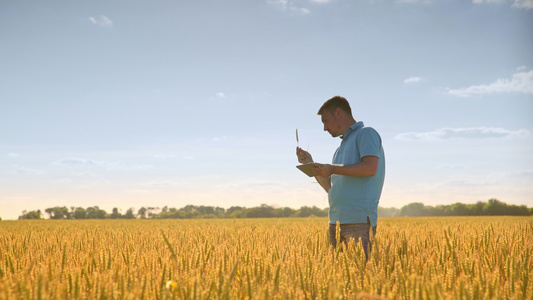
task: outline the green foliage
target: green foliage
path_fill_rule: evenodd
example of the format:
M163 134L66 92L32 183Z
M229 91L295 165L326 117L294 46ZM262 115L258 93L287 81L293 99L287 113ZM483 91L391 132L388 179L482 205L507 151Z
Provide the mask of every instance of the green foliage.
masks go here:
M125 219L135 219L135 215L133 213L133 208L129 208L131 209L128 209L126 213L123 217Z
M113 208L112 213L113 214L109 215L109 218L114 219L119 219L123 217L120 213L118 209L119 208Z
M72 215L69 211L67 207L64 206L62 207L57 206L55 207L45 209L45 211L49 216L50 219L70 219Z
M401 216L420 216L424 215L424 204L416 202L415 203L411 203L401 208L400 213Z
M450 205L426 206L421 203L411 203L401 208L399 214L401 216L483 216L505 215L522 216L532 215L532 210L527 208L525 205L510 205L495 199L489 199L487 203L479 202L472 204L455 203Z
M379 206L378 209L378 216L381 217L395 217L400 216L400 209L392 207L391 208L387 208Z
M304 206L299 209L294 209L287 207L278 208L263 204L257 207L250 208L235 206L225 209L220 207L188 205L179 209L175 208L141 207L135 215L133 207L129 209L123 216L116 207L110 214L96 206L85 209L81 207L71 207L71 212L65 207L56 207L48 208L44 211L49 214L49 219L137 219L202 219L225 218L278 218L297 217L301 218L312 217L328 217L328 208L321 209L315 206L311 207ZM509 205L496 199L490 199L487 203L479 202L472 204L455 203L450 205L427 206L420 202L411 203L399 209L378 207L378 217L417 216L470 216L493 215L507 215L524 216L533 215L533 209L526 206ZM41 211L24 212L18 219L41 219Z
M100 210L98 206L93 206L95 207L91 207L87 208L86 213L86 218L89 219L103 219L107 218L107 214L108 215L106 211L101 209Z
M22 219L41 219L41 211L39 210L35 211L33 211L27 212L28 211L23 211L21 216L19 216L19 220Z
M73 216L74 216L74 219L86 219L87 217L87 213L85 209L81 207L77 207L79 208L75 208Z

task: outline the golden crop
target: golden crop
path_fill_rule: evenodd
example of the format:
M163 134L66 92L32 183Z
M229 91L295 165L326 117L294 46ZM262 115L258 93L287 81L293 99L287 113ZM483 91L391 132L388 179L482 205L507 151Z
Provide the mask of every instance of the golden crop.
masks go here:
M434 217L430 218L381 218L370 261L366 262L362 248L351 243L346 251L332 251L327 241L327 220L322 218L292 219L128 220L0 221L0 299L300 299L533 299L533 289L533 220L529 217Z

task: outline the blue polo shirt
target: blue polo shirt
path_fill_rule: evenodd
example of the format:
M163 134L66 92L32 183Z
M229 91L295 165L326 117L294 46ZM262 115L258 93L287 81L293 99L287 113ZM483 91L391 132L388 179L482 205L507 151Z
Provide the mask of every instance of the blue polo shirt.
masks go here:
M358 177L338 175L332 175L331 180L332 186L328 193L329 203L329 216L330 224L335 224L338 220L340 224L359 223L367 223L367 216L372 226L377 225L377 209L383 186L385 173L385 158L381 139L376 130L370 127L364 127L363 122L357 122L345 131L341 144L334 154L333 160L333 164L348 165L359 163L364 156L374 156L379 158L377 173L373 176L369 177Z

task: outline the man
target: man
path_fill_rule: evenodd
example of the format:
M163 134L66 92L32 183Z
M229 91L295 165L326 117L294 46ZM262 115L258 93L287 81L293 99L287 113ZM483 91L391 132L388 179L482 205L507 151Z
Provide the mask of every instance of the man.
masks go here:
M377 209L384 181L385 169L385 159L381 139L377 131L370 127L365 127L362 121L357 122L353 117L349 103L344 97L335 96L324 103L318 112L324 125L324 131L328 131L333 136L342 138L341 144L334 154L332 164L323 164L315 163L314 169L318 183L323 187L328 194L329 204L329 236L330 244L335 248L337 244L336 235L336 222L340 223L340 241L347 245L350 239L354 239L356 244L361 237L363 247L367 261L371 250L371 246L369 232L371 228L374 237L376 233L377 219ZM313 163L311 154L297 146L297 155L300 163Z

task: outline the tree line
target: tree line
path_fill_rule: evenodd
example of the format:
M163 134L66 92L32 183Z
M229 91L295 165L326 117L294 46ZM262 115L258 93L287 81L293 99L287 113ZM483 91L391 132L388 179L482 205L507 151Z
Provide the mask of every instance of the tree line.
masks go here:
M250 208L235 206L225 209L220 207L188 205L179 209L166 207L141 207L136 213L132 207L123 214L117 208L113 208L111 214L96 206L85 208L60 206L44 209L49 219L184 219L207 218L273 218L296 217L326 217L329 209L304 206L299 209L293 209L288 207L278 208L263 204L260 206ZM524 216L533 215L533 207L529 208L525 205L520 206L507 204L496 199L491 199L486 202L479 202L472 204L457 203L449 205L428 206L417 202L406 205L399 209L378 207L378 216L383 217L416 216L470 216L505 215ZM39 210L34 211L23 211L19 219L43 219L45 215Z
M490 199L486 202L482 202L480 201L474 204L455 203L450 205L427 206L422 203L415 202L402 207L401 209L391 208L379 208L378 215L381 216L388 216L392 217L397 216L494 216L498 215L521 216L526 216L533 215L533 207L529 208L525 205L517 205L507 204L496 199Z
M133 208L128 209L125 214L121 214L118 208L113 208L111 215L97 206L85 208L81 207L70 207L70 209L65 206L62 207L58 206L44 209L49 219L183 219L206 218L263 218L296 217L325 217L329 214L327 208L322 209L315 206L312 207L304 206L299 209L294 209L287 207L277 208L264 204L260 206L250 208L235 206L225 209L221 207L188 205L179 209L166 207L142 207L135 213ZM19 219L43 219L45 215L39 210L34 211L23 211Z

